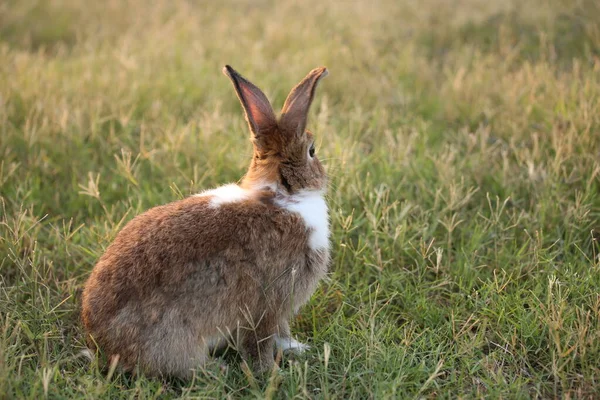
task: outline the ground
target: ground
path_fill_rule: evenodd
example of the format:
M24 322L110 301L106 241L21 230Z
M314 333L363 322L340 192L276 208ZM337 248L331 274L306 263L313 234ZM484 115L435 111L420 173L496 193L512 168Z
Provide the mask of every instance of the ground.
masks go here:
M7 0L0 8L0 398L55 398L235 398L592 398L600 396L600 127L600 3L594 0L568 1L405 0L276 2L272 1L108 1L104 2ZM165 382L108 371L78 355L85 345L78 314L82 286L93 266L124 223L147 208L241 178L252 154L242 112L228 79L220 73L228 63L265 90L278 110L290 88L316 66L327 65L330 75L319 86L308 126L317 139L317 152L329 170L333 260L330 274L292 324L294 334L312 347L304 356L286 357L270 377L251 378L232 355L228 368L210 367L188 382Z

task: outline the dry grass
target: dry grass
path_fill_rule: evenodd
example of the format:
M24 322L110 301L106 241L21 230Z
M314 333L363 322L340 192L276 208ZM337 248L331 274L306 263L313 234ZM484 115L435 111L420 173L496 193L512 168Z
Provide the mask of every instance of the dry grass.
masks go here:
M589 398L600 396L600 247L600 5L595 1L536 0L531 2L466 0L319 2L223 1L213 2L129 0L104 2L7 0L0 9L0 397L51 398L253 397L394 398L418 397ZM106 373L77 356L83 340L78 318L79 291L96 260L126 220L148 208L241 177L251 152L240 108L221 67L227 62L253 80L280 106L289 88L315 66L327 65L331 73L320 89L310 124L330 172L334 260L330 276L296 320L294 332L314 346L306 356L283 360L282 370L269 379L251 380L232 359L230 369L200 371L193 382L163 382Z

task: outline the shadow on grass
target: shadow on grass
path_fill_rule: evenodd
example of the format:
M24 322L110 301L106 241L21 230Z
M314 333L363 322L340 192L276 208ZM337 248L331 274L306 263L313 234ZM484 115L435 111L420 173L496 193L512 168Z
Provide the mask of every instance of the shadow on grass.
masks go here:
M545 59L567 68L576 59L592 60L600 55L600 4L592 0L587 0L570 10L559 13L550 21L528 21L524 13L518 10L497 13L480 22L469 22L456 28L449 27L445 30L431 30L421 36L421 42L428 57L442 61L452 48L467 46L476 49L484 54L506 54L516 52L514 59L517 63L541 61ZM545 29L540 29L540 22L545 25Z
M52 54L62 48L70 48L76 43L76 26L75 22L76 16L69 9L53 6L51 2L37 1L27 1L9 0L0 14L0 43L5 41L11 48L33 52L44 51Z

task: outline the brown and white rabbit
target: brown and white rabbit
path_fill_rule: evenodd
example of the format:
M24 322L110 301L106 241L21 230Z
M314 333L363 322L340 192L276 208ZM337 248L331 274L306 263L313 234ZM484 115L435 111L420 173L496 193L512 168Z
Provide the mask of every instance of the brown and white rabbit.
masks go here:
M131 220L121 231L94 268L83 291L82 318L91 350L100 349L112 360L118 360L124 370L132 371L137 367L148 375L190 377L193 369L203 365L213 348L232 339L244 359L252 362L255 371L260 372L273 368L275 343L282 349L303 350L305 346L292 339L288 321L309 298L326 272L329 259L329 233L328 210L323 196L326 188L326 174L315 154L313 135L306 130L307 117L318 81L327 75L327 69L323 67L312 70L288 95L279 120L263 92L227 65L223 71L231 80L244 109L251 134L254 154L247 173L239 185L230 184L169 204L153 208Z

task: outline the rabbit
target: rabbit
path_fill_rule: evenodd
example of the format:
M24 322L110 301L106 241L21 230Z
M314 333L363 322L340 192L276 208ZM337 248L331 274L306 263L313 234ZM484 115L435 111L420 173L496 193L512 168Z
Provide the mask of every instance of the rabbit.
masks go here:
M101 351L124 371L141 372L149 376L189 378L210 359L214 348L233 343L257 375L275 367L274 349L301 351L308 347L291 337L289 321L309 299L319 282L327 273L330 256L328 208L324 198L327 182L325 170L317 157L312 133L306 130L308 112L319 80L329 74L325 67L314 69L290 92L278 120L264 93L227 64L222 70L230 79L243 108L251 134L253 157L247 172L239 184L229 184L151 209L134 218L121 230L94 267L83 291L81 316L90 352Z

